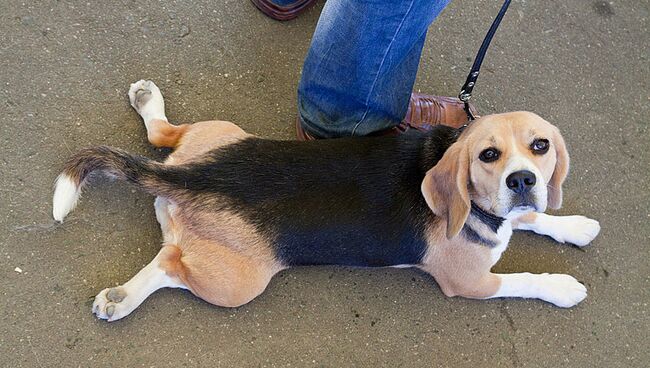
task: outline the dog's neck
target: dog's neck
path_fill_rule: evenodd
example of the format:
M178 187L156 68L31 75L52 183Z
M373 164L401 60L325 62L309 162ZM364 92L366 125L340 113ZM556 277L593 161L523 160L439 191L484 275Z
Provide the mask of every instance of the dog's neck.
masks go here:
M500 244L497 236L497 232L504 222L505 219L488 212L480 207L475 203L471 201L471 208L470 213L462 230L462 235L470 242L486 246L492 248Z
M500 217L487 211L483 209L478 205L472 201L471 206L470 216L473 216L486 225L493 231L496 232L501 226L505 220L505 218Z

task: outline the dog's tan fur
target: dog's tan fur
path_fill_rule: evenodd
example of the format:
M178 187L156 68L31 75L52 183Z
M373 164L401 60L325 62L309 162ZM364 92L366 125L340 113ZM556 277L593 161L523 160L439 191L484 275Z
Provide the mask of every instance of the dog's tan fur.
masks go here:
M433 230L429 237L430 247L420 268L433 276L446 296L462 296L472 298L485 298L495 294L500 285L499 278L489 272L493 264L490 248L470 243L462 239L456 238L452 240L447 239L443 232Z
M186 124L178 125L178 126L170 124L166 121L161 119L153 119L147 133L149 142L156 147L166 147L175 148L180 140L185 134L190 127L190 125Z
M538 216L536 212L531 212L518 217L512 220L512 224L514 228L518 227L522 224L529 224L534 223Z
M169 226L163 231L167 240L161 253L165 253L165 261L161 265L168 275L179 279L195 294L208 302L225 307L233 307L245 304L263 292L271 278L284 267L276 262L268 240L259 235L253 227L235 214L224 211L219 213L205 212L186 203L182 199L172 206L166 205L162 210L167 212ZM176 150L166 159L166 164L177 165L198 159L207 152L236 142L250 135L234 124L223 121L206 121L183 126L182 134L169 123L162 120L156 120L148 134L150 142L155 145L160 142ZM150 137L157 137L156 143Z

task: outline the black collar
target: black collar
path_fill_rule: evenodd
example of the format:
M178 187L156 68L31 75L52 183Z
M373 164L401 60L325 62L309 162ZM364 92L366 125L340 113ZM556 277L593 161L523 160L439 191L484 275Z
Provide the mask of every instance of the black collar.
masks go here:
M471 210L470 215L475 217L490 228L492 231L496 232L501 226L505 220L504 218L495 215L486 211L480 207L474 202L471 202Z

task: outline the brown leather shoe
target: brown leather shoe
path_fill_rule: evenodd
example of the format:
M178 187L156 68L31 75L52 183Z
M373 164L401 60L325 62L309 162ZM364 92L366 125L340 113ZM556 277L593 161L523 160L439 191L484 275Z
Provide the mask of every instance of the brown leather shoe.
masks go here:
M297 140L302 141L309 141L318 139L320 138L315 137L310 134L305 130L303 128L300 121L300 117L297 117L296 122L296 128Z
M456 128L468 123L467 115L464 109L464 103L457 98L452 97L427 95L418 93L412 93L409 103L408 109L401 125L407 125L408 127L420 130L429 130L432 125L442 124ZM477 115L476 109L470 103L470 110L473 115Z
M397 135L411 129L426 131L430 130L432 126L440 124L458 128L467 123L468 121L463 102L457 98L442 96L425 95L418 93L412 93L410 99L406 115L402 122L397 126L392 128L372 133L371 136ZM320 139L311 135L303 129L299 119L297 119L296 126L297 136L298 140L309 140ZM474 106L470 103L470 109L473 115L478 116L477 112Z
M316 1L314 0L297 0L290 4L285 6L278 5L273 2L273 0L251 0L252 3L264 14L273 19L280 21L290 20L295 18Z

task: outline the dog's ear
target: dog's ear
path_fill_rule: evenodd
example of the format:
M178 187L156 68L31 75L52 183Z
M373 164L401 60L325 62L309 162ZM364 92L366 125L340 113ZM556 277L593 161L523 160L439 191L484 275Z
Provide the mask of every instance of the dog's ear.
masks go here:
M561 207L563 194L562 189L562 185L567 176L569 169L569 157L564 140L557 128L554 128L554 137L552 143L556 153L556 162L553 174L547 186L548 196L548 208L557 209Z
M469 180L469 156L467 150L462 142L456 142L447 150L441 160L432 168L426 174L421 186L422 193L429 207L436 215L447 219L446 237L450 239L458 235L466 222L470 209L470 202L468 190Z

